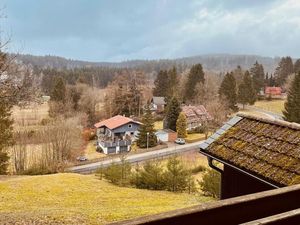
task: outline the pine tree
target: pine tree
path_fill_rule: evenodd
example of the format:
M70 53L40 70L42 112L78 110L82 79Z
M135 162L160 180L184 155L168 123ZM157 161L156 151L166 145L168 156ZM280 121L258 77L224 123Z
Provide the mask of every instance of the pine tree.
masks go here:
M187 120L185 115L182 111L179 115L179 116L176 123L176 128L177 134L179 138L185 138L187 135Z
M54 80L54 85L50 96L52 101L60 102L64 102L65 101L66 93L66 88L64 80L62 77L55 77Z
M297 59L294 64L294 73L296 73L300 72L300 59Z
M9 157L5 149L13 143L13 137L12 133L13 127L12 129L13 122L11 118L11 105L8 100L4 99L3 98L0 102L0 125L1 129L0 136L0 174L5 174L7 169Z
M234 68L233 75L235 79L236 83L237 87L238 86L242 83L243 79L244 73L240 65L239 64L235 70Z
M286 56L288 57L283 57L279 63L279 64L275 71L274 75L276 80L276 84L280 86L281 86L284 84L287 77L294 72L294 67L293 62L291 58L292 57Z
M221 99L224 99L228 102L229 108L233 110L233 111L237 111L237 93L236 82L232 72L226 74L220 86L219 91L219 97L220 95Z
M187 82L185 88L185 100L188 101L193 101L195 97L196 91L195 89L197 84L201 82L203 84L205 81L203 69L201 64L197 64L192 66L188 75Z
M178 118L181 111L180 103L179 102L176 97L173 97L169 102L167 107L166 120L166 127L169 128L174 131L176 130L176 123Z
M167 97L167 93L169 86L168 72L165 70L160 70L154 82L155 87L154 87L153 91L153 95L156 96L163 97Z
M140 188L154 190L163 190L165 187L163 177L163 169L160 162L156 161L147 161L144 165L142 170L139 171L139 174L138 179L135 184L137 188Z
M291 85L291 87L288 93L287 100L285 103L285 108L283 112L285 121L300 123L300 72L298 72L295 76L295 77Z
M12 103L15 99L16 90L11 87L14 87L14 82L10 82L10 79L5 80L5 78L2 80L0 79L0 129L1 127L0 136L0 174L5 174L7 170L8 163L9 157L6 151L6 148L13 144L13 121L11 118L11 113ZM7 54L1 51L1 43L0 45L0 78L7 72L8 63L7 60Z
M166 189L173 192L178 192L186 190L189 186L191 181L190 182L190 177L188 171L184 166L180 160L175 156L176 157L170 157L167 163L167 169L165 173L164 174L165 179Z
M150 110L149 106L147 106L144 114L142 118L142 124L140 125L139 132L137 139L137 145L142 148L146 148L147 146L147 141L148 143L148 147L153 147L157 145L157 138L155 134L154 123L154 119Z
M259 93L262 89L264 86L265 77L263 65L258 63L257 60L256 62L250 70L250 74L252 78L253 82L253 85L256 92L256 94L260 94Z
M254 89L252 80L250 75L248 71L246 71L244 76L243 81L239 86L238 93L238 102L242 104L244 109L244 106L248 104L253 105L255 102L256 98L256 94Z
M168 86L166 95L167 99L171 99L172 97L177 95L178 89L178 77L177 70L175 66L173 66L173 68L167 72L168 74L168 81L169 85Z

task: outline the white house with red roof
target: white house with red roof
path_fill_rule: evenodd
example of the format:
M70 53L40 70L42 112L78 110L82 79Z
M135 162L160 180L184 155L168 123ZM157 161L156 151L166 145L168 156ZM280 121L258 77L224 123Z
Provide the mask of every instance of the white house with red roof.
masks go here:
M119 115L113 117L103 121L99 122L94 125L96 127L98 140L97 143L97 148L99 148L106 154L111 154L125 152L130 150L131 144L135 139L138 133L138 130L141 123L130 118Z

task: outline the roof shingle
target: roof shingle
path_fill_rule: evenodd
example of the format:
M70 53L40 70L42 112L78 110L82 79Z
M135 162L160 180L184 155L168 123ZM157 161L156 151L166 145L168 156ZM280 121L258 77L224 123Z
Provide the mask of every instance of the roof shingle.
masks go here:
M203 151L242 169L249 171L269 181L274 182L283 186L291 185L300 183L300 125L283 121L264 119L252 116L244 115L240 115L235 117L228 122L200 147Z
M132 122L140 124L139 122L133 120L133 119L119 115L115 116L106 120L99 122L93 125L97 128L101 128L99 127L105 126L110 129L114 129L121 126L126 124L130 122Z

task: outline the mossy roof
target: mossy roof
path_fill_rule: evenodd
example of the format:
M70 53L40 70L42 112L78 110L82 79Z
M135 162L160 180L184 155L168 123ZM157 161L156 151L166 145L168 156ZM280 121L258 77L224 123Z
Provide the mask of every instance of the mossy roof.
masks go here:
M238 115L229 121L219 130L200 146L201 150L226 162L266 180L284 186L300 184L300 125L277 120L264 119L257 117L245 115Z

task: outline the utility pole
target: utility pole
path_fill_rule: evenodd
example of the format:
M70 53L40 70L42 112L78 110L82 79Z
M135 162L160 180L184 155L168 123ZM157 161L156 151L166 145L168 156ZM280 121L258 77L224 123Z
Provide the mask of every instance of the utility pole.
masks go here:
M148 148L149 136L149 132L147 132L147 150L148 152Z

